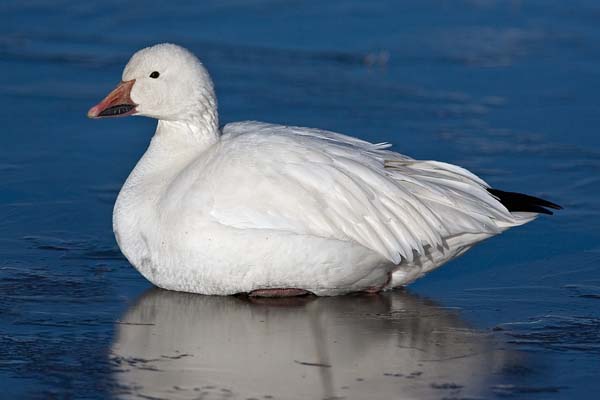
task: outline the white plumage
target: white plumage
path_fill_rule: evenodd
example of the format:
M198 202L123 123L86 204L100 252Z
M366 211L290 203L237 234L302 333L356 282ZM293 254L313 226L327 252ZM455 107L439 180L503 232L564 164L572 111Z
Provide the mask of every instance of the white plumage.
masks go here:
M477 242L535 218L535 213L512 213L489 191L486 183L465 169L441 162L415 160L391 151L388 144L374 144L347 136L322 130L251 122L232 123L219 130L215 98L209 76L194 55L175 45L158 45L137 52L125 68L122 85L129 85L128 93L109 96L88 114L93 117L133 114L148 115L159 119L158 128L147 151L131 174L118 197L114 212L114 229L120 248L131 263L149 280L163 288L208 294L231 294L265 289L296 288L322 295L332 295L363 290L376 290L404 285L465 251ZM155 70L159 78L150 77Z
M410 263L417 256L425 254L427 248L443 248L445 239L466 233L487 235L499 233L502 229L525 221L514 216L486 191L486 183L462 168L438 162L414 160L388 150L388 144L373 144L346 136L320 130L249 122L225 125L220 146L216 148L219 157L213 160L219 172L210 178L232 185L227 189L213 192L214 206L211 215L222 224L243 229L269 229L342 240L352 240L378 253L396 265L404 259Z

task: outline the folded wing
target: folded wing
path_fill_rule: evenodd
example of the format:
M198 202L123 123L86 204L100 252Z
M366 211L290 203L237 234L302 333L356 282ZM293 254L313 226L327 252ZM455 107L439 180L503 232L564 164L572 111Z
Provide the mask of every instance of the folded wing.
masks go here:
M221 224L246 229L270 229L354 241L377 252L396 264L405 259L411 262L416 255L424 254L428 247L443 249L447 238L466 233L496 234L508 227L530 221L535 215L513 215L487 190L489 186L482 180L463 168L439 162L414 160L388 150L388 144L375 144L327 131L250 122L225 125L222 144L228 159L216 160L220 184L213 184L216 191L211 216Z

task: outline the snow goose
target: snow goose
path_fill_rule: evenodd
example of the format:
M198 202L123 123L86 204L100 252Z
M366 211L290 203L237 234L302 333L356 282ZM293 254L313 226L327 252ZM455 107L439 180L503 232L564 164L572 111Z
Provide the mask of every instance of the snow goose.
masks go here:
M120 191L113 212L113 226L118 245L131 264L152 283L164 289L215 295L247 293L253 296L334 295L360 291L375 292L407 284L468 250L476 243L560 207L540 198L492 189L484 181L463 168L442 162L416 160L389 150L388 144L377 144L323 130L247 121L219 126L217 103L210 76L199 60L187 50L174 44L160 44L135 52L123 71L121 83L103 100L87 112L91 118L139 115L158 119L158 126L149 146Z

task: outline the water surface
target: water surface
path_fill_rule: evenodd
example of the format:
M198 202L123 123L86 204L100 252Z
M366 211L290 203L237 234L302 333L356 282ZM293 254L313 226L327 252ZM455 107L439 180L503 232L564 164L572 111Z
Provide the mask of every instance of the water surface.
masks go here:
M596 397L600 349L600 210L597 200L600 194L600 112L597 92L600 85L600 6L594 1L519 1L501 0L292 2L259 0L186 2L166 5L153 2L8 1L0 4L0 119L3 123L0 156L0 389L9 398L339 398L494 398L567 399ZM115 85L130 54L141 47L166 40L182 44L200 56L214 77L223 123L246 119L324 128L354 135L376 142L389 141L399 151L417 158L442 160L465 166L497 187L546 197L566 207L559 215L543 218L490 240L411 286L407 292L281 304L256 304L236 298L208 298L155 290L121 257L111 231L112 206L120 186L148 144L156 122L142 118L96 121L85 119L86 111Z

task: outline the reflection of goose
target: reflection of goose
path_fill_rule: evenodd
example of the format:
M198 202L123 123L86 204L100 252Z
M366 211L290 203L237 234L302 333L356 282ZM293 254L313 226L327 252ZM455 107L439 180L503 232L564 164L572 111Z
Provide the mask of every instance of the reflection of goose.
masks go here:
M252 122L232 123L220 129L212 80L198 59L187 50L168 43L137 51L125 68L120 85L87 114L96 118L138 114L160 120L152 142L121 190L114 208L113 225L118 244L129 261L150 281L165 289L221 295L245 292L275 296L312 292L323 296L359 291L375 291L404 285L462 253L480 241L535 218L540 213L552 213L545 208L561 208L555 204L534 197L491 189L484 181L461 167L440 162L415 160L392 151L384 144L374 144L344 135L313 129Z
M446 395L481 396L489 387L491 374L506 363L507 353L495 351L488 337L468 329L455 313L407 293L393 292L384 295L356 297L300 298L282 303L255 303L242 298L202 296L152 289L130 308L118 326L118 332L111 354L120 367L115 376L119 384L127 389L123 397L134 397L141 394L155 398L257 398L311 399L343 397L348 399L439 398Z

